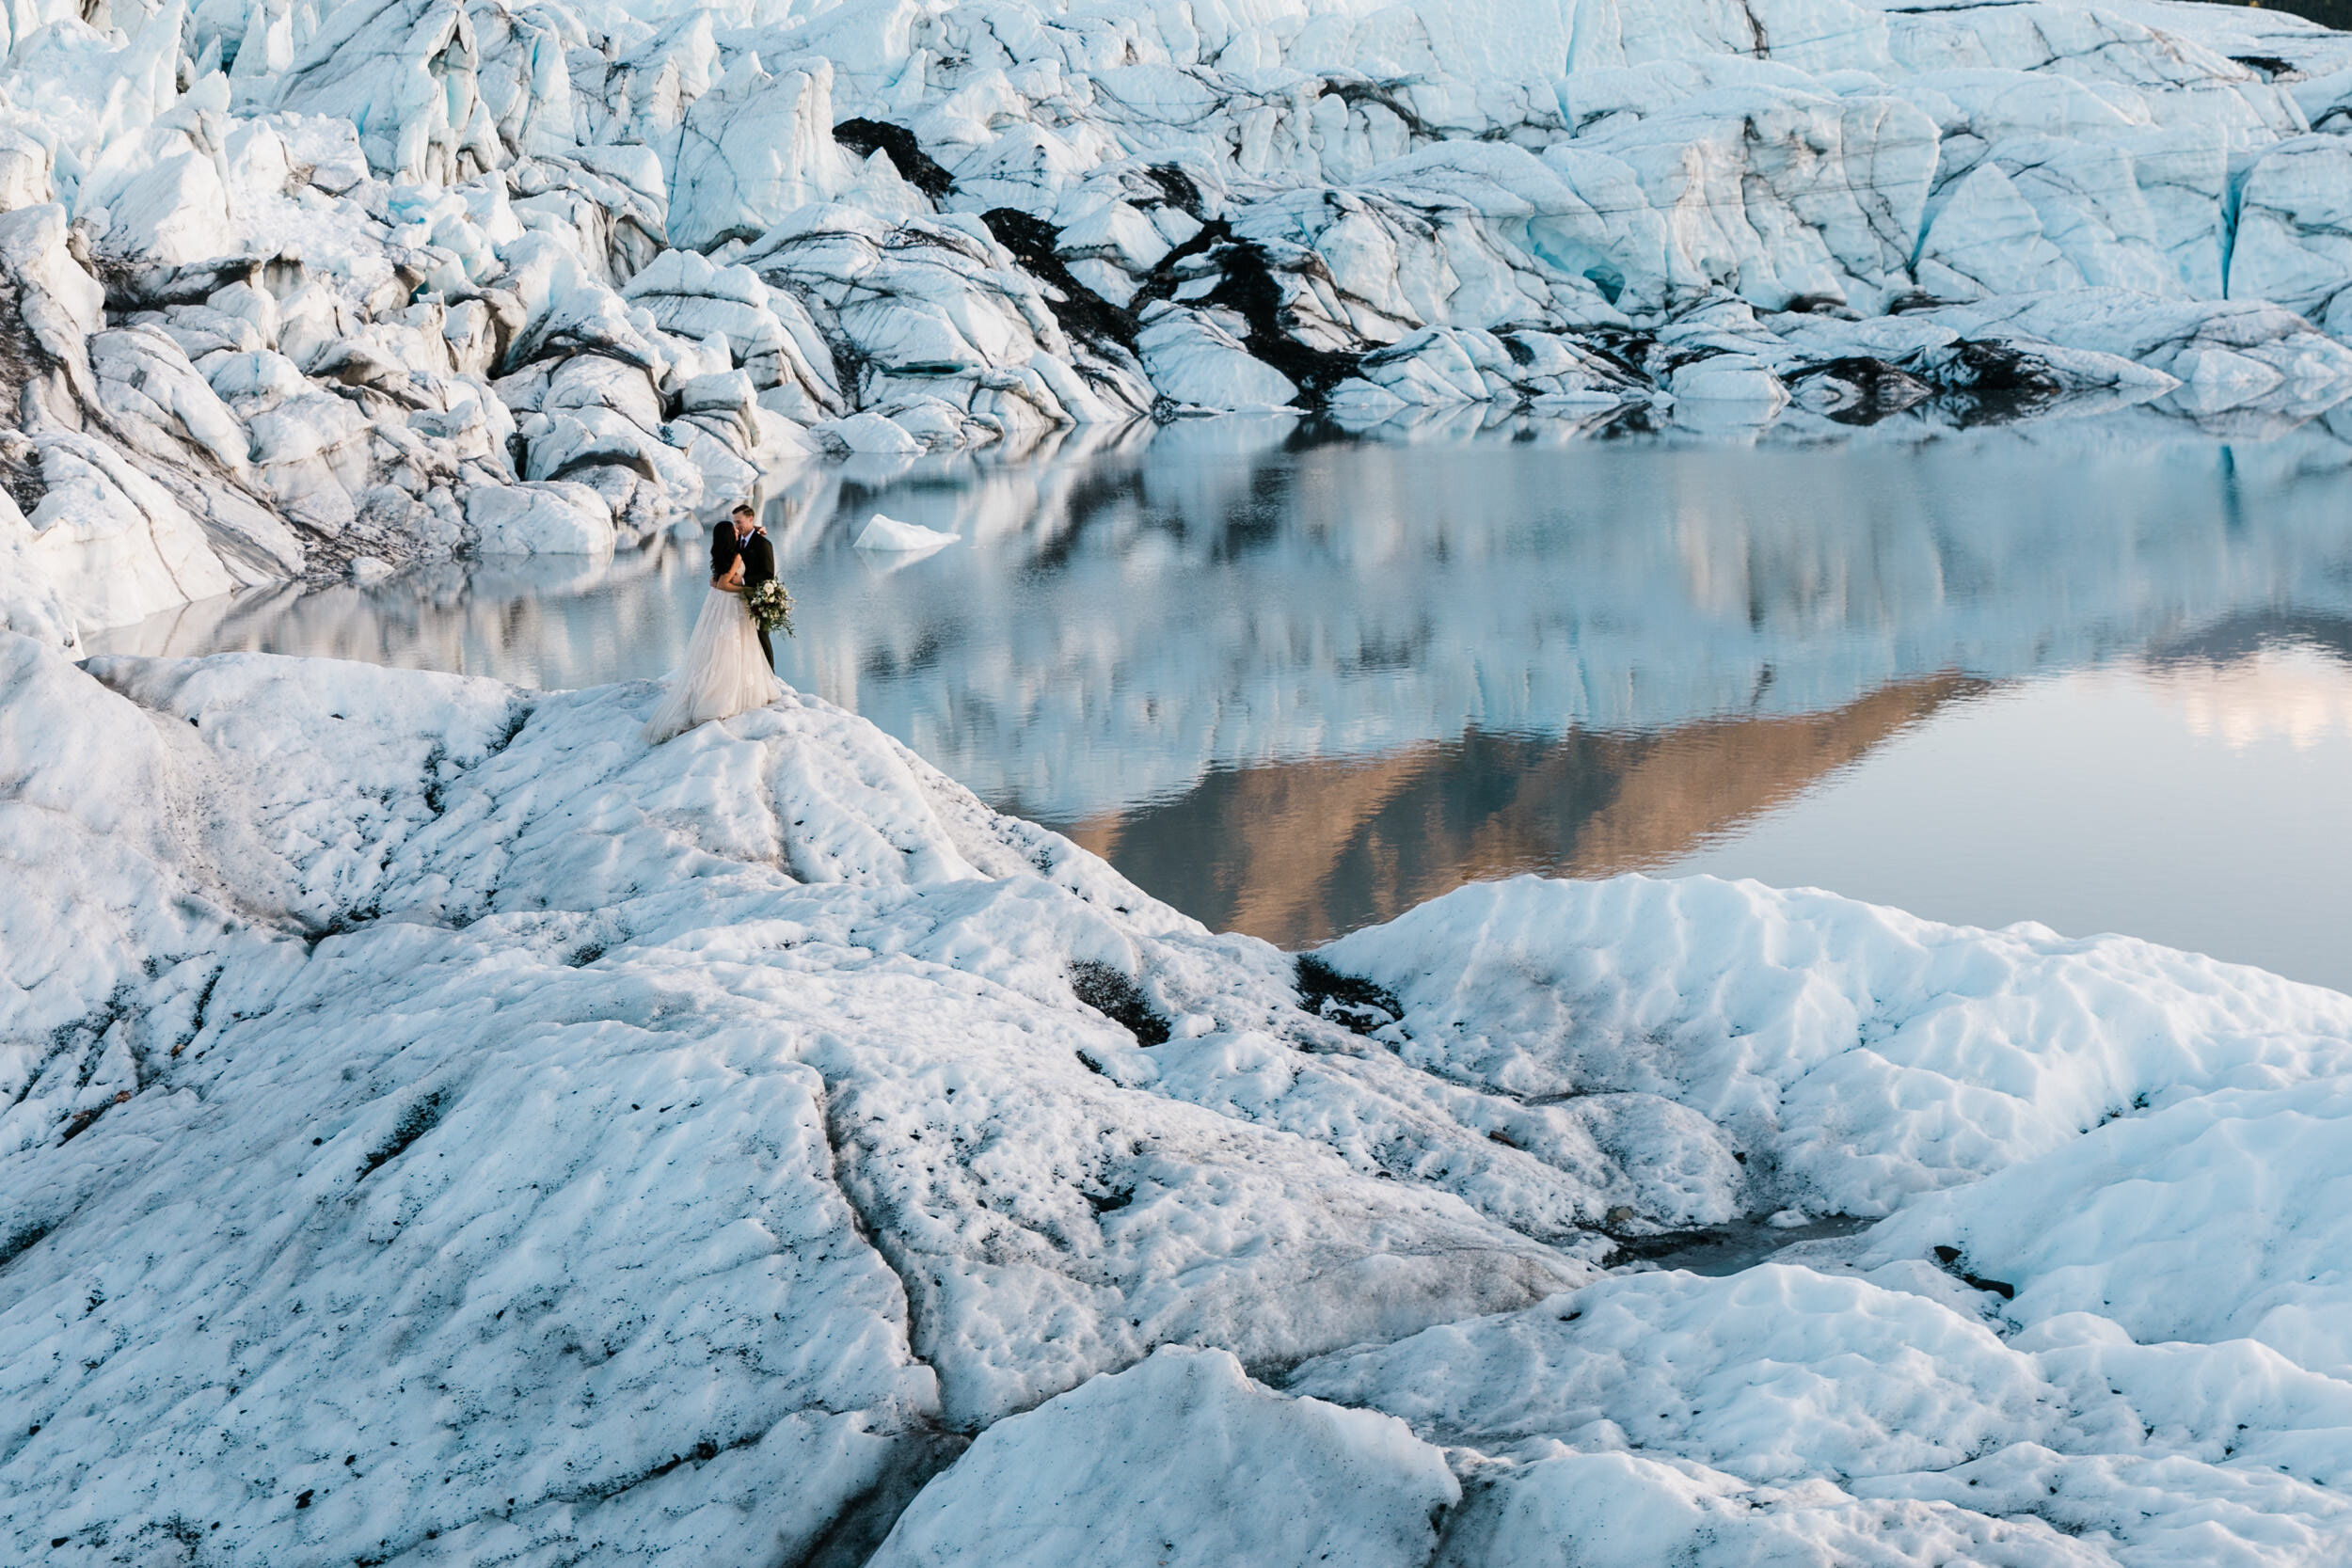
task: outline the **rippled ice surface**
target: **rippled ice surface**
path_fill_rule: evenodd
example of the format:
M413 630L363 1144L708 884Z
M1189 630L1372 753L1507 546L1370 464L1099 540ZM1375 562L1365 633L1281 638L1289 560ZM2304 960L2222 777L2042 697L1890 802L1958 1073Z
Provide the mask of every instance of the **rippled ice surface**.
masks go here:
M2152 425L2049 426L1908 441L1767 448L1583 439L1542 430L1389 446L1317 437L1286 421L1214 421L1007 464L959 458L809 472L768 505L802 627L783 655L787 679L868 715L996 804L1054 824L1205 921L1303 947L1474 879L1533 869L1573 875L1699 870L1819 886L1967 923L2035 919L2074 935L2115 928L2352 989L2352 425L2233 441ZM564 687L660 674L682 649L704 586L698 539L601 564L527 562L420 572L365 589L263 593L198 607L103 639L111 649L189 654L230 647L338 655ZM874 511L961 534L961 542L917 561L860 554L849 543Z

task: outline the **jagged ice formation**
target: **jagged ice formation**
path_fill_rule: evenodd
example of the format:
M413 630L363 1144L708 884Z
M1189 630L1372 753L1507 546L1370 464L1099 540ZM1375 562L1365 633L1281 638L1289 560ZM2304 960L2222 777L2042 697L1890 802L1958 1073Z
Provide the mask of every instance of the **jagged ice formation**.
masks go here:
M243 584L474 552L607 552L829 451L910 452L1193 410L1309 405L1368 426L1471 403L1565 410L1643 404L1697 427L1752 427L1792 400L1853 421L1933 404L1964 420L2086 398L2301 416L2352 395L2352 39L2278 13L2152 1L1890 4L1885 0L1220 0L1168 8L1128 0L782 0L699 6L458 0L23 0L0 23L0 346L18 402L0 452L0 615L52 644Z

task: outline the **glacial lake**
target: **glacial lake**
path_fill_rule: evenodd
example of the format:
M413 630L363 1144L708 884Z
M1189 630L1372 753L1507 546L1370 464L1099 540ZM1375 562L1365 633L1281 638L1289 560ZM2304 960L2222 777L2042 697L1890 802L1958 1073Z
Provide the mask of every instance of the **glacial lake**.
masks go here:
M1376 442L1281 420L1221 420L1069 441L1046 453L818 465L766 502L801 628L781 653L787 680L869 717L997 806L1057 827L1200 920L1303 948L1478 878L1704 872L1825 888L1957 923L2040 922L2070 936L2119 930L2352 990L2352 408L2295 429L2208 432L2149 413L1933 435L1879 430L1744 444L1646 435L1610 439L1535 420ZM372 586L253 591L89 639L93 650L183 655L248 648L465 672L550 689L660 675L681 653L706 584L698 535L593 563L542 559L416 569ZM851 540L875 512L958 533L961 542L915 560L857 551Z

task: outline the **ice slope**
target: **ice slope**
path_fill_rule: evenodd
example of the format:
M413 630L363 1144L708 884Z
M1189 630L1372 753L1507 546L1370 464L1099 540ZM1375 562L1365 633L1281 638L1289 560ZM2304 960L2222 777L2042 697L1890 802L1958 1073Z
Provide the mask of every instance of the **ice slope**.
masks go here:
M1296 1013L1276 954L1198 932L1048 835L999 820L852 717L795 703L648 755L631 736L649 689L538 703L492 684L262 659L107 668L140 707L23 639L8 640L8 1125L5 1494L18 1553L64 1536L91 1561L157 1550L192 1528L203 1551L470 1560L559 1542L612 1555L684 1544L715 1561L802 1553L880 1480L915 1478L967 1430L1169 1342L1219 1343L1261 1366L1541 1296L1592 1269L1490 1218L1413 1164L1455 1164L1451 1185L1565 1241L1582 1210L1642 1197L1568 1114L1535 1116L1343 1053L1303 1057L1292 1119L1321 1116L1321 1140L1283 1130L1284 1098L1257 1078L1258 1115L1224 1115L1150 1090L1154 1062L1072 992L1073 958L1139 970L1206 1051L1289 1054L1267 1031L1344 1046L1354 1038ZM1480 1120L1516 1119L1589 1162L1572 1170L1486 1139Z
M1343 995L1310 1013L1293 960L1250 939L1207 934L1054 834L996 816L861 720L801 696L649 752L636 739L650 685L542 696L478 680L260 656L72 663L29 638L0 638L0 1518L10 1558L62 1562L1299 1562L1742 1561L2326 1563L2352 1545L2340 1159L2352 999L2124 940L1956 930L1828 897L1707 881L1474 886L1322 954ZM1892 1217L1805 1259L1711 1280L1627 1260L1677 1232L1796 1207Z
M210 0L25 1L0 26L0 328L16 404L0 454L0 615L52 644L247 583L352 574L464 552L600 555L829 453L889 454L999 442L1189 410L1314 406L1368 428L1494 404L1573 417L1636 404L1697 431L1737 436L1797 409L1852 424L1915 408L1947 420L2015 416L2078 400L2300 419L2352 395L2352 39L2275 13L2146 0L1905 5L1856 0L1228 0L1174 8L1130 0Z

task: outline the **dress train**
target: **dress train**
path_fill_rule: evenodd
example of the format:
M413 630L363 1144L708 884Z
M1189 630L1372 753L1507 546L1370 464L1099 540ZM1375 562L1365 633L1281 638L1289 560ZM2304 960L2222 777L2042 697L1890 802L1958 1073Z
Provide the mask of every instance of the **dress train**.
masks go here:
M771 704L782 696L785 689L762 653L754 621L739 593L710 589L695 623L684 660L668 680L663 697L642 732L647 744L658 744L702 723L723 719Z

